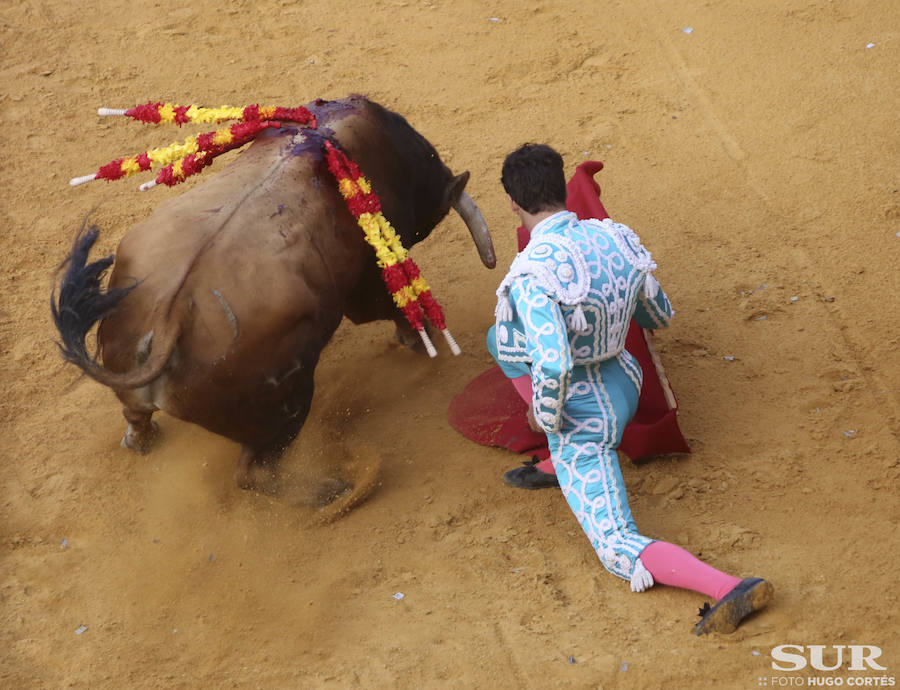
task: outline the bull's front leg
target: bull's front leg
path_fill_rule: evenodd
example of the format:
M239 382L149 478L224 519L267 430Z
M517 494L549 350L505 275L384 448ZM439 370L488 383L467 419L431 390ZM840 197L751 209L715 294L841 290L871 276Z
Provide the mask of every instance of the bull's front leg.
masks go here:
M394 322L396 327L393 339L404 346L417 352L424 354L426 350L421 338L417 331L413 329L403 314L397 307L381 278L380 273L368 267L358 287L346 303L344 311L346 317L356 324L361 324L379 320L389 320ZM425 329L430 338L433 334L431 327L426 322Z
M394 340L406 347L418 353L425 353L426 349L420 335L401 314L394 318L396 326ZM427 334L433 341L433 330L427 322L425 328Z

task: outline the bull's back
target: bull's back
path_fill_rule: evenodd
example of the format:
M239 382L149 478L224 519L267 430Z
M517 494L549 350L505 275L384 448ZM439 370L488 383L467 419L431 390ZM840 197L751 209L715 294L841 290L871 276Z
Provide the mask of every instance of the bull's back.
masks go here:
M137 225L120 241L111 286L141 281L116 313L103 322L100 335L105 366L122 372L136 365L150 330L158 340L162 329L179 328L180 335L157 406L175 415L241 441L236 425L252 430L263 422L235 401L245 400L264 415L282 407L299 375L311 375L320 351L341 320L344 300L367 255L365 244L310 136L277 134L261 137L219 174L163 204L145 221Z

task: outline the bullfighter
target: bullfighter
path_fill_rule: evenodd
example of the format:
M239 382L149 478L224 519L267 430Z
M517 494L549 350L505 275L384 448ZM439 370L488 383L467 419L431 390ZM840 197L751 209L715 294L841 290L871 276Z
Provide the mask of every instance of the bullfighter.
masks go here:
M514 212L532 235L527 247L516 257L497 291L496 323L489 331L487 341L490 352L528 404L531 422L546 435L561 490L606 570L630 582L631 590L639 593L658 583L690 589L711 596L717 603L702 608L694 633L732 633L745 617L767 605L774 594L772 584L760 577L738 578L711 567L678 546L641 535L632 516L616 452L626 425L636 412L642 377L640 365L624 348L626 332L633 317L641 327L653 329L667 326L673 315L671 304L653 274L657 266L633 230L610 219L581 221L565 208L566 188L562 156L547 145L525 144L504 159L501 180Z

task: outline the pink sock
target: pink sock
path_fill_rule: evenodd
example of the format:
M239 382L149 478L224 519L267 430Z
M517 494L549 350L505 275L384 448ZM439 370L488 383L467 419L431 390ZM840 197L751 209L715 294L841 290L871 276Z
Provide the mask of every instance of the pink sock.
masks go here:
M526 375L511 380L516 390L522 399L529 405L531 404L533 396L532 381L530 376Z
M551 458L549 458L537 463L535 466L535 468L547 474L556 474Z
M658 541L650 544L640 553L640 560L653 577L655 582L696 591L711 597L717 601L739 584L742 580L722 572L704 563L685 550L670 543Z

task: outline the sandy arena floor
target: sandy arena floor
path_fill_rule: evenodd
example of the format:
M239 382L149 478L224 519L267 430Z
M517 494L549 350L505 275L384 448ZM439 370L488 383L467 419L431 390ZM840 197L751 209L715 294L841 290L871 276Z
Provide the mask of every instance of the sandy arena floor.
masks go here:
M21 0L0 6L3 284L0 296L0 453L4 472L0 505L0 685L4 688L753 688L825 678L900 677L898 498L900 407L900 223L898 97L900 6L895 0L771 0L583 2L568 0L390 0L384 3L282 2L161 2ZM459 219L451 216L413 254L445 308L464 355L429 360L392 344L390 325L342 326L322 357L311 419L283 461L284 491L275 497L240 491L232 481L237 445L162 414L163 441L143 458L118 446L124 425L114 394L61 363L48 310L53 275L86 213L103 229L99 251L112 251L128 227L181 188L137 192L137 180L70 188L66 182L114 158L172 142L179 133L94 116L97 106L126 107L153 99L208 105L262 103L294 105L360 92L407 116L456 172L471 170L469 189L494 231L501 269L483 269ZM449 400L491 363L482 338L492 319L495 288L515 251L515 224L498 179L503 155L526 140L557 146L571 171L584 159L602 159L603 199L612 216L636 229L660 265L658 275L676 307L675 323L657 338L694 454L622 466L641 530L680 544L721 569L772 580L777 601L731 636L699 639L690 633L702 595L660 587L638 596L602 568L559 493L509 490L500 477L521 458L466 441L445 421ZM770 651L786 645L878 645L885 671L776 671ZM306 479L334 471L374 484L369 500L331 524L297 501Z

